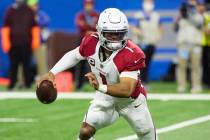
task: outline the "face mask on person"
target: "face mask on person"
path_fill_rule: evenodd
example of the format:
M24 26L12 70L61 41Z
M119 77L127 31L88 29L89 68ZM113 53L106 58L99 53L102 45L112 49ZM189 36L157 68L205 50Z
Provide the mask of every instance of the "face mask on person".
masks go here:
M84 9L85 7L85 11L89 13L89 12L93 11L93 5L90 3L86 4L85 3Z
M144 1L143 6L144 11L149 12L153 11L154 7L154 4L152 3L145 2Z
M25 2L25 0L15 0L15 3L18 4L24 4Z
M15 0L15 4L16 8L23 6L25 4L25 0Z
M196 6L197 4L197 0L189 0L188 3L190 6Z

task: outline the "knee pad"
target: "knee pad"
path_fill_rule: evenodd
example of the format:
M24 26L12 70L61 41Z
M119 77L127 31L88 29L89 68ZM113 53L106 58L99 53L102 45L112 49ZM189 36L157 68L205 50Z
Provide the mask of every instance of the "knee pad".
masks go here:
M150 127L149 125L148 127L142 128L141 127L137 133L141 135L143 135L151 132L155 132L155 128L152 126Z

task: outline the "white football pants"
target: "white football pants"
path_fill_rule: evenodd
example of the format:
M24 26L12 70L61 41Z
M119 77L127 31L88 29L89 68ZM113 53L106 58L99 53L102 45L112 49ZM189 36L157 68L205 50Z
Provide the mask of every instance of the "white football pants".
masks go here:
M148 109L145 96L141 94L139 96L137 99L125 98L120 98L112 97L108 95L97 92L95 97L90 106L84 118L83 122L85 122L89 124L95 128L97 130L112 124L113 123L121 116L127 121L136 133L139 139L142 140L157 140L156 135L155 129L153 123L150 113Z

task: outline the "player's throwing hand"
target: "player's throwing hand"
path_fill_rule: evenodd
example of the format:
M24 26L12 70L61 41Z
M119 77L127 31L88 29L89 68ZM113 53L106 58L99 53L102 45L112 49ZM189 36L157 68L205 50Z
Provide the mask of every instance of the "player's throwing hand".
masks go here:
M53 83L54 88L56 88L55 77L53 73L49 72L48 73L44 75L37 81L36 86L38 88L39 88L40 83L45 80L47 80Z
M36 94L37 98L40 102L45 104L49 104L55 101L57 97L57 91L55 81L55 77L53 73L50 72L46 74L39 79L41 80L38 80L36 89Z

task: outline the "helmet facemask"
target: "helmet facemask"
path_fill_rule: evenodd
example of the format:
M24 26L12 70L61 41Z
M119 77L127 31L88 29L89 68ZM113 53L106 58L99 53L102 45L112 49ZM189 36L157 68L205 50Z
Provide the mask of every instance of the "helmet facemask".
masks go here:
M126 43L127 37L127 30L112 31L110 30L105 30L101 31L101 32L99 36L101 37L99 37L103 47L107 49L107 50L114 51L118 50L124 47Z

